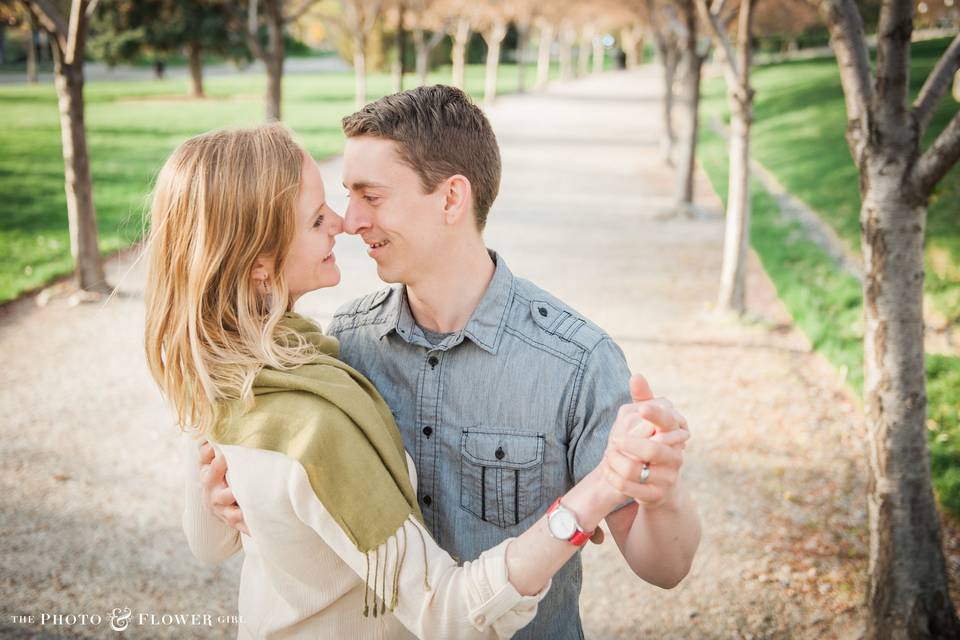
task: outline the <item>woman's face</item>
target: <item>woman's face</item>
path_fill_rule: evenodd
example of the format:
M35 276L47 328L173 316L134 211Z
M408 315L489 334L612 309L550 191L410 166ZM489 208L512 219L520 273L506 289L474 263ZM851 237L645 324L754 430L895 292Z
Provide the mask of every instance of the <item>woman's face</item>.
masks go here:
M326 204L323 180L315 162L305 150L301 179L301 188L296 210L296 227L283 269L283 273L289 289L291 304L304 294L317 289L334 286L340 282L340 272L333 253L336 235L343 231L343 219Z

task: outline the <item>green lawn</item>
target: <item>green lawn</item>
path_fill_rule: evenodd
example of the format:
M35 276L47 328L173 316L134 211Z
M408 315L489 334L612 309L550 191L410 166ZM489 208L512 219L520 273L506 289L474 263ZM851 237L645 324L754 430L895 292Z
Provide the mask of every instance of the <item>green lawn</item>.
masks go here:
M755 157L773 171L784 185L816 210L853 248L859 249L859 202L858 179L844 140L845 122L844 105L834 60L770 65L756 70L757 107L753 141ZM862 292L858 281L838 268L821 249L807 238L799 224L781 218L776 200L754 179L751 242L798 326L806 333L815 348L846 373L849 384L861 394L863 382L863 341ZM940 504L955 516L960 518L960 358L927 354L928 432L934 485ZM960 206L960 168L955 168L941 184L931 204L926 247L927 267L926 292L935 305L955 323L960 317ZM724 140L705 125L698 155L716 191L726 200L728 156ZM915 43L912 82L916 91L948 41ZM722 78L705 84L704 118L726 112ZM958 107L949 97L930 127L938 132Z
M784 186L814 209L856 253L860 252L858 175L845 142L846 116L837 63L832 59L776 64L757 68L753 76L756 93L753 155L777 176ZM943 179L931 199L927 227L925 291L936 309L951 325L960 322L960 169L958 165ZM939 57L948 46L950 38L915 43L912 48L911 86L914 97ZM723 78L717 78L704 84L704 114L727 113ZM935 115L924 139L925 146L941 131L960 106L948 93Z
M263 120L265 76L239 75L207 78L204 86L210 98L203 100L186 99L187 79L89 83L86 88L86 117L101 251L108 252L122 248L139 239L150 183L166 157L184 138L216 127L254 124ZM53 86L0 86L0 150L0 202L4 208L0 220L0 303L72 271L67 225L61 144L56 95ZM284 80L283 118L317 159L340 153L343 141L339 120L353 110L353 73L328 73L313 75L290 75ZM368 79L368 99L372 100L391 91L391 78L385 74L372 74ZM482 96L484 71L480 65L467 67L466 88L474 97ZM499 92L515 91L519 74L515 65L503 65L499 75ZM450 68L444 68L431 75L430 82L450 82ZM527 66L527 86L533 86L535 67ZM412 76L405 81L407 88L416 85Z

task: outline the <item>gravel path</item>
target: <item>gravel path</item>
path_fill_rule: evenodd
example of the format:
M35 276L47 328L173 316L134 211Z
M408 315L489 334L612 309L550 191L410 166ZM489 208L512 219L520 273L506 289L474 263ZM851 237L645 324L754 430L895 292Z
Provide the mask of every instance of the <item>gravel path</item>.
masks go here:
M646 374L656 394L669 396L688 417L694 437L687 452L684 477L699 503L705 534L692 572L677 589L666 591L641 583L627 569L612 542L585 550L585 583L581 603L588 638L856 637L866 571L862 413L838 376L795 329L753 254L749 271L751 321L738 324L709 314L717 290L723 232L719 202L700 176L701 203L716 215L699 220L655 218L667 203L672 176L657 160L657 80L650 69L632 73L610 73L551 88L547 93L502 99L490 113L503 148L505 179L487 231L488 244L502 253L515 273L531 279L578 308L608 330L622 346L634 370ZM62 298L39 308L29 299L0 310L0 393L2 452L0 462L0 637L113 637L106 620L98 624L41 619L41 614L106 615L117 606L135 612L127 637L231 637L235 627L216 618L234 614L240 559L206 568L190 556L179 527L181 473L174 445L174 426L147 373L141 350L143 268L127 257L112 261L110 274L123 293L106 304L72 307ZM344 237L336 250L345 275L342 287L309 296L298 308L325 323L338 304L379 285L373 267L356 238ZM164 624L163 614L210 614L212 626ZM336 159L322 165L328 184L340 184Z

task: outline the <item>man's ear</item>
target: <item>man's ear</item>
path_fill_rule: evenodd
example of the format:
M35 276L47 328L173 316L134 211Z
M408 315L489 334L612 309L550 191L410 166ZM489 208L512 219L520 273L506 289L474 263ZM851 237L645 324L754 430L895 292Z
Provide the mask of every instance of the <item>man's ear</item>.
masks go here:
M448 224L456 224L468 216L472 216L472 189L469 179L462 175L456 174L447 179L441 186L444 196L444 205L443 209L444 221Z

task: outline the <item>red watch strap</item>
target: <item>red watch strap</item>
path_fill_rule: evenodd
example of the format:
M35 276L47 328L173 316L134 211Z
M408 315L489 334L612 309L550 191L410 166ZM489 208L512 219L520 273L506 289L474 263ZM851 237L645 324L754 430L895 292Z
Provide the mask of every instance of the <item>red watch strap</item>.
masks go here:
M592 537L593 532L586 532L580 529L578 523L577 525L578 529L567 541L576 546L581 547ZM547 510L546 515L549 516L560 504L561 497L558 497Z
M588 540L592 537L592 534L585 532L579 529L569 540L570 543L576 546L581 546L585 545Z

